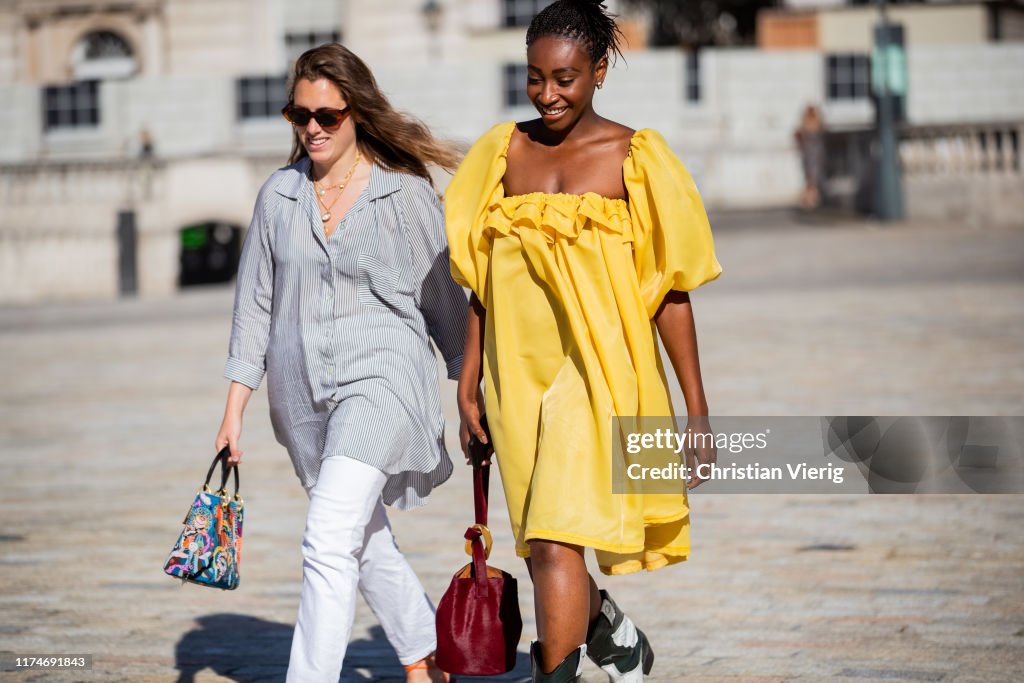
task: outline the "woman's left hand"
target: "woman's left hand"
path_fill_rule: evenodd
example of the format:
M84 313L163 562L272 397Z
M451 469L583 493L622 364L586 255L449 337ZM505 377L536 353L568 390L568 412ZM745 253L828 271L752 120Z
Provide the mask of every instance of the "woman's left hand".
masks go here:
M710 466L717 462L717 449L715 445L715 436L711 428L707 416L693 416L688 419L686 431L688 436L688 442L693 445L686 449L686 464L691 474L686 489L694 489L710 477L700 475L702 471L706 476L708 467L700 468L701 465Z

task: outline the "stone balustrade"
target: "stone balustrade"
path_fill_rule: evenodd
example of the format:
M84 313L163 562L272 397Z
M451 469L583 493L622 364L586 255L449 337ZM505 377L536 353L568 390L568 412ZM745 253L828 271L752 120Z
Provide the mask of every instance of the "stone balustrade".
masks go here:
M903 130L900 143L900 156L905 174L909 176L924 175L968 175L1002 173L1020 175L1024 170L1021 158L1021 142L1024 131L1024 121L1001 123L911 126Z

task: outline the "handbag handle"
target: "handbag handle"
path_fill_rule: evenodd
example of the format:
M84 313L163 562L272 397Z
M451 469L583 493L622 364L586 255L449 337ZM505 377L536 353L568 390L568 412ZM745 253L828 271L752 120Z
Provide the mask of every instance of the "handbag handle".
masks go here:
M474 477L474 501L475 523L486 527L488 516L489 464L485 465L484 460L488 461L493 454L493 446L486 415L481 415L480 424L486 435L488 440L487 444L480 442L475 435L471 435L469 441L469 454L473 469Z
M234 475L234 498L240 501L239 491L240 487L239 478L239 470L237 464L228 464L227 460L230 455L230 450L229 446L225 446L214 458L208 470L202 489L210 493L209 484L218 463L221 463L221 482L218 492L226 493L226 489L229 473L233 471Z
M484 444L471 434L469 442L469 454L473 469L473 475L475 524L467 530L464 536L466 540L466 552L472 556L473 573L478 595L486 596L489 590L486 560L491 550L491 534L487 527L488 513L489 478L489 464L484 464L493 454L493 448L491 444L491 438L485 414L479 420L489 442Z

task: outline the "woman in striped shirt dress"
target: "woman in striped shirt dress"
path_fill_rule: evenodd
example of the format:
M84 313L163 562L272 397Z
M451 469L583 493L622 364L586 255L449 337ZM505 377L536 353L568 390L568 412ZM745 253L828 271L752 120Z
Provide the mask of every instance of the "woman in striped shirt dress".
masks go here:
M216 447L230 446L232 461L240 460L239 440L245 404L266 374L272 424L278 441L286 447L310 501L303 544L303 587L286 680L337 682L353 624L357 587L377 616L412 681L445 680L430 658L435 648L434 609L415 574L396 547L383 505L410 508L423 504L433 488L448 479L453 467L445 450L436 361L428 336L446 359L448 379L457 379L461 369L467 297L451 279L442 213L427 171L427 163L451 169L458 159L420 123L392 109L363 61L339 44L313 48L297 59L284 116L294 125L295 141L290 165L275 172L260 190L240 263L226 377L232 381Z

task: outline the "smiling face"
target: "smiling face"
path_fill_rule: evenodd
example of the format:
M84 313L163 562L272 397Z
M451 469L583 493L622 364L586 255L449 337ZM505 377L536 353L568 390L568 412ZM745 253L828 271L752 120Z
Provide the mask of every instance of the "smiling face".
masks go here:
M352 149L356 139L355 123L352 115L344 116L340 126L334 130L325 130L313 117L305 127L294 126L300 141L321 176L329 172L348 151ZM296 82L293 100L294 105L314 112L320 109L346 109L347 103L339 88L332 82L326 79L320 79L313 81L303 79Z
M537 109L545 126L553 131L564 131L572 128L581 117L592 110L592 100L596 84L603 82L607 69L607 59L603 58L594 64L584 46L574 40L553 36L543 36L536 39L527 49L528 69L527 94Z

